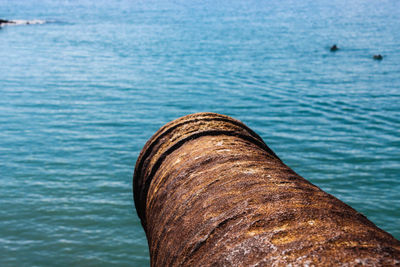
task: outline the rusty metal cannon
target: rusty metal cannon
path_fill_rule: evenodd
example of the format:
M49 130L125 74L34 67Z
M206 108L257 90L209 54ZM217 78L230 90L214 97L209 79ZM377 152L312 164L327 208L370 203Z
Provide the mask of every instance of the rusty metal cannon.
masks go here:
M212 113L197 113L180 118L165 125L146 143L137 160L133 181L135 206L147 236L152 266L313 266L355 266L359 265L380 266L400 265L400 242L388 233L380 229L365 217L341 201L304 179L284 164L256 133L239 121L223 115Z

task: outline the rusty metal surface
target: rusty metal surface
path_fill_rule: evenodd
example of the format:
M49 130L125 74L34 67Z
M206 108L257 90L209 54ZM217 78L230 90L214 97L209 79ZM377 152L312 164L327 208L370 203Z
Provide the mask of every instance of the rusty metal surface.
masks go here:
M365 217L341 201L326 193L297 174L282 162L265 144L260 137L242 123L229 117L212 113L197 113L180 118L163 126L146 144L137 160L133 182L135 205L148 239L152 266L278 266L297 265L334 266L339 265L348 266L367 265L389 266L400 265L400 242L376 226Z

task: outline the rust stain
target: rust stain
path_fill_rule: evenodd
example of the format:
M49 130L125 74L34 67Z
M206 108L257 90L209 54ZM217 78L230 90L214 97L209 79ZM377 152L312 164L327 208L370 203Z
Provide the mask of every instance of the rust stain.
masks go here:
M239 121L223 115L212 113L197 113L180 118L165 125L146 143L137 160L133 181L135 206L147 236L152 266L333 266L337 265L350 266L366 265L375 266L400 266L400 242L376 226L365 217L338 199L326 193L297 174L282 162L257 134Z

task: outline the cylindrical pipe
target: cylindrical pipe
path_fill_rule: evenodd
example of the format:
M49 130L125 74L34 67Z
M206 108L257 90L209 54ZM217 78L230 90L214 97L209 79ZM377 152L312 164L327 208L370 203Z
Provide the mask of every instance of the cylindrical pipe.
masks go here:
M282 162L257 134L240 122L227 116L213 113L197 113L180 118L165 125L148 141L140 154L136 164L133 183L135 206L147 236L152 266L243 266L328 265L332 266L377 265L400 265L400 241L377 227L364 216L333 196L326 193L297 174Z

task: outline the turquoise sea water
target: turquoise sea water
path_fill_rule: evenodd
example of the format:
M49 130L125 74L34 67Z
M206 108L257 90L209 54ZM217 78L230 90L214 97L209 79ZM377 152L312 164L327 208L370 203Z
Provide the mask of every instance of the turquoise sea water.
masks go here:
M267 144L294 170L318 186L354 207L383 229L400 239L400 2L392 0L251 1L225 0L209 1L183 0L169 1L99 0L95 1L29 0L8 1L0 0L0 19L39 20L44 24L4 26L0 33L0 266L148 266L147 241L133 206L131 182L135 161L143 145L157 129L170 120L193 112L210 111L229 115L241 120L261 135ZM341 49L335 53L329 52L329 47L336 43ZM379 53L385 57L382 61L373 61L372 56Z

